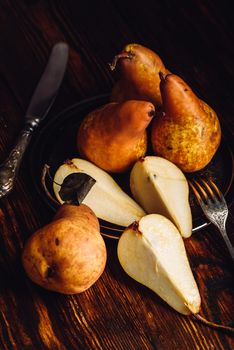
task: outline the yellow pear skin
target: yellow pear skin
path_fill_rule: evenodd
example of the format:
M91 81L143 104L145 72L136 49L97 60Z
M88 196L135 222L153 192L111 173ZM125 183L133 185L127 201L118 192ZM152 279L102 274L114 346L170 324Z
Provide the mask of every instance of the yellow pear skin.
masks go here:
M120 54L115 56L112 66L112 69L118 68L120 72L120 78L113 87L111 99L114 101L120 102L131 99L147 100L151 102L156 106L160 106L162 102L160 90L160 83L159 72L161 71L167 74L168 70L165 67L160 57L150 49L139 44L128 44L123 49Z
M152 103L145 101L130 100L120 103L115 102L109 103L93 111L85 117L79 129L77 139L77 144L80 155L104 170L113 173L119 173L127 171L137 160L145 155L147 148L147 138L146 129L155 113L155 109Z
M22 255L22 261L25 271L30 279L35 283L47 289L65 294L73 294L80 293L86 290L97 281L103 272L106 264L107 255L105 243L100 233L100 229L98 220L92 210L87 206L83 204L79 206L68 204L64 204L58 210L52 222L36 231L27 241L24 247Z
M203 168L209 163L216 152L219 146L221 138L221 130L219 120L214 110L202 100L198 98L188 85L178 76L173 74L164 75L160 74L161 79L160 88L162 97L164 113L159 116L153 121L151 138L152 146L155 154L163 157L169 160L178 166L183 172L194 172Z

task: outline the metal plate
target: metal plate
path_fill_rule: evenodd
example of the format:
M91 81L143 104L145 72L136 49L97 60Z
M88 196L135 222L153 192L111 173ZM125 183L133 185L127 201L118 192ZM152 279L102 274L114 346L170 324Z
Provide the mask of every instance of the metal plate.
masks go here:
M39 130L32 141L31 150L29 156L31 177L33 184L41 199L51 208L55 211L55 206L47 196L41 184L41 178L42 170L45 164L49 164L52 177L57 169L65 160L79 156L76 146L76 137L78 128L81 121L89 112L102 105L108 102L109 95L102 95L79 102L63 111L58 115L50 117L49 121ZM229 206L233 198L233 172L234 165L232 152L225 139L224 135L220 146L214 157L207 167L202 170L192 174L186 175L189 179L200 177L212 178L216 183L225 196L226 200ZM193 232L194 232L208 225L209 223L203 214L193 195L190 190L190 203L192 211L193 221ZM123 228L100 220L101 230L104 235L117 240ZM130 195L129 182L129 173L118 175L113 175L113 177L123 189Z

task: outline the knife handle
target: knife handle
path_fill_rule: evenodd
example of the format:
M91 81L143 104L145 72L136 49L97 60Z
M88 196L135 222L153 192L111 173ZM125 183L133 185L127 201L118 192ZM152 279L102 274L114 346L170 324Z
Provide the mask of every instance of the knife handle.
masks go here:
M39 119L35 118L34 119L30 119L26 122L24 127L21 131L18 140L15 145L7 159L0 165L0 199L10 192L14 186L15 180L22 158L24 154L33 132L39 124Z

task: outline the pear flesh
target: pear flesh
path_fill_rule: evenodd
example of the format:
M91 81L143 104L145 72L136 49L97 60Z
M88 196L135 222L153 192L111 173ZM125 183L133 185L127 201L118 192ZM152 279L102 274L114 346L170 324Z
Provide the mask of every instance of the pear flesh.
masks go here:
M96 180L96 182L83 201L83 203L90 207L93 210L97 217L106 221L125 227L131 224L133 221L138 220L145 215L144 210L129 196L122 190L109 174L104 171L93 164L85 160L77 158L68 161L59 167L55 174L53 187L56 197L60 203L64 203L59 194L61 187L59 184L62 184L64 179L69 175L73 173L80 172L87 174Z
M189 190L187 181L181 170L171 162L163 158L154 156L148 156L135 163L130 175L130 183L131 191L135 199L144 209L148 214L155 213L164 215L176 225L182 236L186 238L190 236L192 232L192 219L191 210L189 202Z
M182 238L175 226L166 218L158 214L150 214L140 219L138 223L133 224L124 231L119 240L117 250L119 262L127 274L135 280L151 289L173 308L182 314L187 315L192 313L195 314L199 312L201 301L199 291L190 267Z

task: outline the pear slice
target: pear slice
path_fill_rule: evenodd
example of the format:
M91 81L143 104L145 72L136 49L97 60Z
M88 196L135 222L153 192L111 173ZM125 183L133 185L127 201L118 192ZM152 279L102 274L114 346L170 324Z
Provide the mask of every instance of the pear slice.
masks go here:
M130 183L131 191L135 200L136 200L148 214L155 213L165 216L175 224L183 237L188 238L192 233L192 219L191 210L189 202L189 190L187 181L181 170L171 162L163 158L154 156L148 156L136 162L130 174Z
M75 158L68 161L59 167L55 174L53 187L56 197L60 203L64 203L59 194L61 186L58 184L62 184L65 178L72 173L82 172L87 174L96 180L96 182L83 201L83 203L90 207L93 210L97 217L106 221L125 227L131 224L134 220L138 220L146 214L143 209L129 196L122 190L109 174L88 161L79 158Z
M195 314L199 312L200 305L201 301L199 291L190 267L186 253L183 240L177 229L171 221L159 214L150 214L140 219L140 221L133 224L124 231L119 240L117 250L119 262L127 274L137 281L151 289L173 308L179 312L186 315L191 313Z

